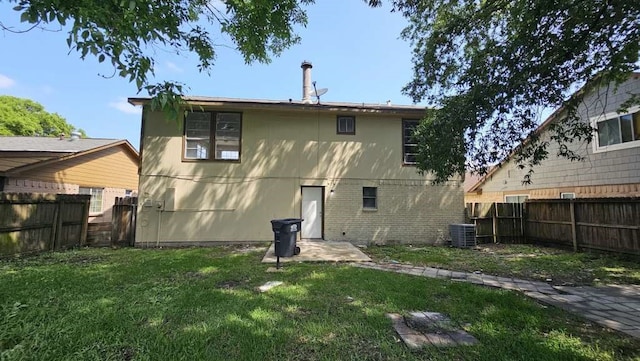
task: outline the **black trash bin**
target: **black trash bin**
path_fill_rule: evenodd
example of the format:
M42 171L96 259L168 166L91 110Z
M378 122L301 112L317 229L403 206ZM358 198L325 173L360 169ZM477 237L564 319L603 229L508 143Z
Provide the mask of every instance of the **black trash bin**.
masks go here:
M275 253L276 257L291 257L300 253L300 249L296 246L297 234L301 227L301 223L304 219L294 218L286 218L284 219L277 219L271 220L272 225L272 229L274 233Z

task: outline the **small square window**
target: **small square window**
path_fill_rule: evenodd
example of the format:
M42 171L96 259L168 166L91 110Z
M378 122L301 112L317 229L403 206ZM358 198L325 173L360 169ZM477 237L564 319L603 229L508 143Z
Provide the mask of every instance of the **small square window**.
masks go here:
M377 209L377 188L375 187L363 187L363 208L368 209Z
M355 135L355 117L353 116L338 116L337 119L337 134L342 134Z
M571 192L565 192L567 193L562 192L564 193L560 193L560 198L563 199L574 199L576 198L575 193Z

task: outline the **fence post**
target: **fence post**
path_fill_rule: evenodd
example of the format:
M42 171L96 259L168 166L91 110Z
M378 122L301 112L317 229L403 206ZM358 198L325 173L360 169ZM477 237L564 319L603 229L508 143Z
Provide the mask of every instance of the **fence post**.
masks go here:
M61 199L59 200L58 215L55 235L54 250L56 249L55 247L59 246L62 237L63 219L63 209L65 204L64 200Z
M492 205L493 210L492 215L493 236L493 244L498 243L498 228L497 221L498 217L497 216L498 208L497 203L494 202Z
M518 216L519 214L520 220L520 238L521 242L525 242L526 244L526 237L525 230L526 218L525 220L526 214L526 206L527 208L526 201L525 202L520 204L519 211Z
M88 199L83 201L83 218L82 222L83 222L81 229L80 241L80 245L82 246L86 245L87 239L88 228L88 224L90 205L90 199Z
M574 252L578 251L577 235L576 224L576 219L575 212L574 199L570 199L570 210L571 224L572 240Z
M55 245L57 237L58 227L58 220L60 217L60 202L59 202L57 197L56 196L56 200L54 203L55 208L54 209L54 214L51 222L51 229L50 246L50 250L53 251L55 250Z

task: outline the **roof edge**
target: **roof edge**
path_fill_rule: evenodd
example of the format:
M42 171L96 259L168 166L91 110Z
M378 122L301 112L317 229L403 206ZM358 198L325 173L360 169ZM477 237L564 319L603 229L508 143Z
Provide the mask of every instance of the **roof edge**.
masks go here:
M139 152L134 148L128 140L124 139L121 139L104 145L81 151L64 153L60 156L38 162L17 167L4 172L7 175L18 174L25 171L36 169L40 167L78 157L90 154L110 148L122 145L135 157L139 163L140 161Z
M196 105L222 105L226 104L244 106L271 107L298 108L299 109L332 110L336 108L357 110L356 109L399 112L403 111L410 112L427 111L435 109L424 106L409 105L374 104L368 103L356 103L326 102L311 104L296 100L275 100L253 99L234 98L212 97L186 96L182 98L187 104ZM147 105L151 102L151 97L130 97L127 101L134 106Z

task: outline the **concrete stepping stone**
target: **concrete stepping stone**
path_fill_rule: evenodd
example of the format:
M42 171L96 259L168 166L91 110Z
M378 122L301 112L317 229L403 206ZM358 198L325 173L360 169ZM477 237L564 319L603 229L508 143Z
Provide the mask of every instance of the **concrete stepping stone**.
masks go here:
M422 312L410 312L406 317L396 313L387 314L386 316L390 319L395 330L406 345L412 349L417 349L426 346L444 347L465 346L474 345L478 343L477 339L465 331L461 329L455 324L445 315L440 313L424 311Z

